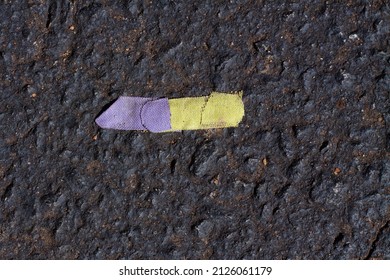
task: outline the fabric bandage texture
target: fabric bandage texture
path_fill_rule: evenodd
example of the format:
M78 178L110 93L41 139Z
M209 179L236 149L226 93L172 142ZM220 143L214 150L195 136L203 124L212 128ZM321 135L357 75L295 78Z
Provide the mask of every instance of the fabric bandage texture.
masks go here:
M170 99L164 98L158 99L138 97L120 97L105 111L96 119L96 123L103 128L123 130L147 130L151 132L165 132L187 130L205 129L231 127L237 127L244 115L244 105L242 101L243 91L239 92L228 93L212 92L209 96L178 98Z
M230 127L236 127L243 117L244 115L244 106L242 100L242 92L232 93L226 93L212 92L210 96L200 97L185 98L169 99L169 103L171 114L171 122L172 130L204 129Z

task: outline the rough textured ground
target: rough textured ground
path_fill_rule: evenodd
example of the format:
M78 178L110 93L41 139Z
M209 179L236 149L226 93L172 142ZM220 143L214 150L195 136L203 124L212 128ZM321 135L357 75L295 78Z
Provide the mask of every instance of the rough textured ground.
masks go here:
M390 6L387 0L363 1L121 1L19 1L0 2L0 258L15 259L343 259L390 259L390 163L389 159L390 20ZM93 121L105 107L121 95L153 97L181 97L207 95L212 90L224 91L243 90L246 115L238 128L159 134L102 130Z

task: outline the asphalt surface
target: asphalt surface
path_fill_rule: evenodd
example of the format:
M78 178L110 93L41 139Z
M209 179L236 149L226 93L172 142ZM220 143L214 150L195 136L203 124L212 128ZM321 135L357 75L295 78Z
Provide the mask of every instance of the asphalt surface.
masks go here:
M390 6L388 1L145 1L17 1L0 2L0 259L390 259L390 97ZM105 130L98 127L93 120L119 96L166 97L185 97L206 95L213 91L244 91L245 117L237 128L192 131L156 134L146 132Z

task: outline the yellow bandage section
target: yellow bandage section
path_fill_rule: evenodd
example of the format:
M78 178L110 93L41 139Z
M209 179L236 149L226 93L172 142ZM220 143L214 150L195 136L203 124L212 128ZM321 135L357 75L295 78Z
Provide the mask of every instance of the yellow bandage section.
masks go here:
M171 131L180 130L211 129L212 128L237 127L244 115L244 105L242 101L243 92L226 93L212 92L210 96L172 99L168 99L171 116Z

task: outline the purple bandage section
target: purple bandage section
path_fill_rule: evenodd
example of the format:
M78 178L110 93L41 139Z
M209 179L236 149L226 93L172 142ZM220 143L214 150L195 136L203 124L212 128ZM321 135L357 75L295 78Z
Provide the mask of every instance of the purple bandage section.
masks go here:
M141 109L146 102L152 100L151 98L133 97L119 97L117 101L116 101L104 112L96 119L96 123L102 128L124 130L142 130L146 129L142 126L140 115Z
M170 118L170 112L168 99L166 98L159 99L146 102L141 111L141 118L143 126L148 130L152 132L160 132L165 131L171 129Z
M120 97L114 103L95 120L100 127L108 129L127 130L149 130L153 132L162 132L171 128L170 121L170 113L168 99L166 98L154 100L152 98L134 97Z

